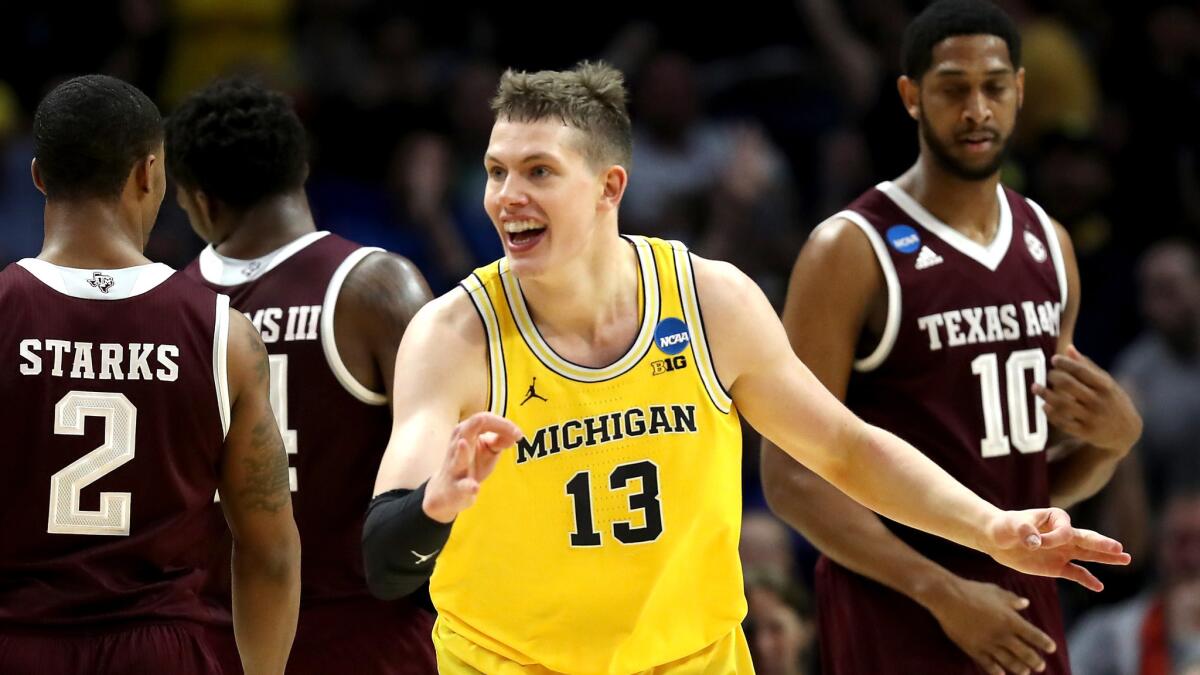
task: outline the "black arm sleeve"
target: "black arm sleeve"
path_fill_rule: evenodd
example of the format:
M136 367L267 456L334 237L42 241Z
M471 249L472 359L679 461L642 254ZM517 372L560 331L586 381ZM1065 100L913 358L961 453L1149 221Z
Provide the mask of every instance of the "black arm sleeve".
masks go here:
M400 489L388 491L374 498L368 508L364 524L362 540L365 571L369 590L377 598L388 600L406 596L421 587L430 577L439 552L445 544L451 531L451 524L444 524L433 520L426 515L422 506L426 484L414 490Z

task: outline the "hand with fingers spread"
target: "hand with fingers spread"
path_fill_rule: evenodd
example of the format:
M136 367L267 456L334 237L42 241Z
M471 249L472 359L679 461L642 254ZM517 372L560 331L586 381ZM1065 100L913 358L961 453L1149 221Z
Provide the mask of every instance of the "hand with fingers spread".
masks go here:
M1068 579L1098 593L1104 585L1089 571L1074 561L1119 565L1128 565L1131 559L1120 543L1093 531L1071 527L1070 516L1060 508L1044 508L1019 511L1006 511L997 516L988 528L986 550L997 562L1027 574Z
M1142 421L1130 397L1110 375L1071 345L1064 353L1055 355L1051 362L1053 367L1047 375L1047 385L1034 383L1030 390L1045 401L1044 408L1049 422L1057 428L1091 445L1125 454L1141 435Z
M993 584L952 577L950 582L940 585L934 597L924 602L949 638L985 671L991 675L1018 675L1044 671L1046 664L1043 654L1053 653L1058 647L1050 637L1025 619L1020 612L1029 606L1029 600Z
M518 425L493 413L481 412L469 417L454 428L444 462L428 481L422 506L425 512L431 519L444 523L450 523L464 510L474 503L482 482L491 474L502 451L514 445L523 435Z

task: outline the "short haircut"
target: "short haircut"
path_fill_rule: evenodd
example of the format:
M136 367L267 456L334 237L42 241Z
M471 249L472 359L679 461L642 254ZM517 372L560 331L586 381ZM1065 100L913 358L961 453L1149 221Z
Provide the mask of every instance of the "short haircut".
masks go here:
M134 165L155 151L163 139L163 120L157 106L135 86L106 75L86 75L71 79L57 86L41 100L35 112L33 124L34 151L39 173L48 199L118 198Z
M219 80L190 96L167 120L166 133L168 166L175 180L186 188L202 190L205 194L237 209L249 208L266 198L301 188L306 177L308 148L305 130L286 96L242 79Z
M629 168L632 155L632 136L630 119L626 108L627 94L622 73L605 63L583 61L572 70L527 72L508 70L502 75L497 92L490 105L497 118L520 122L530 122L548 119L557 119L583 133L586 139L581 152L593 167L616 164Z
M917 81L931 68L933 48L947 38L966 35L990 35L998 37L1006 42L1014 70L1020 68L1021 40L1017 27L1010 17L990 0L938 0L931 4L909 23L903 34L901 53L901 61L904 74Z

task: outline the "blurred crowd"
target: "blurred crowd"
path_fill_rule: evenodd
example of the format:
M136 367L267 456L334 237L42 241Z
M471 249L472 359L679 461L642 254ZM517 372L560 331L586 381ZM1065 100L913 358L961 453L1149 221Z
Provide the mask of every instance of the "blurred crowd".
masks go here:
M502 252L481 205L485 177L481 160L493 119L487 105L502 69L566 68L583 59L605 59L627 73L636 136L631 183L620 213L623 230L683 240L702 255L732 261L781 304L792 262L810 230L869 186L901 173L916 158L916 130L895 95L901 29L923 4L915 0L751 0L734 12L700 11L681 18L675 6L603 5L583 18L567 8L545 5L536 21L520 10L365 0L114 0L106 2L3 3L0 25L0 265L38 252L42 200L29 179L31 113L40 97L61 79L86 72L110 73L140 86L169 113L186 93L220 75L246 74L291 94L312 138L308 192L319 227L411 257L439 293ZM1065 593L1078 675L1155 673L1153 658L1200 664L1200 204L1200 4L1194 1L1001 0L1023 29L1026 100L1004 182L1035 199L1069 229L1076 248L1084 289L1076 345L1130 388L1145 420L1144 439L1105 491L1080 509L1076 517L1124 540L1138 561L1132 569L1105 573L1110 590L1098 598ZM758 439L747 433L744 546L753 648L762 673L816 673L814 625L806 585L815 553L764 510L757 471ZM180 267L202 248L169 196L150 246L150 257Z

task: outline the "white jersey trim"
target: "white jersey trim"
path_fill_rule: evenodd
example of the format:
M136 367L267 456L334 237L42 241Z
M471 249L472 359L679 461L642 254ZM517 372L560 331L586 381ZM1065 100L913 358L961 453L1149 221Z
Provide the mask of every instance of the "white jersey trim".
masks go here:
M1069 291L1064 258L1059 238L1054 224L1040 205L1026 197L1026 201L1035 212L1043 228L1054 267L1060 291L1060 298L1064 312L1065 312Z
M489 411L500 416L506 415L507 395L507 376L502 339L497 314L489 295L477 275L473 273L460 283L474 305L484 326L488 342L489 386Z
M840 218L848 220L854 224L867 236L884 277L887 296L887 304L885 326L879 341L874 350L866 357L854 361L853 368L859 372L868 372L876 369L889 357L898 336L901 317L902 290L893 261L882 238L874 226L862 215L854 211L846 210L836 214L828 220Z
M143 294L158 286L176 271L163 263L153 263L118 269L100 269L63 267L35 258L26 258L18 261L18 265L25 269L37 279L59 293L76 298L96 300L122 300Z
M336 344L334 319L337 300L345 280L354 267L369 255L384 250L376 247L362 247L349 254L338 267L331 278L324 297L320 320L320 338L327 362L336 379L353 396L361 402L371 405L385 405L388 401L386 393L373 391L355 379L343 362Z
M688 329L692 337L690 345L701 381L712 403L722 414L729 414L733 407L733 399L718 377L707 340L689 251L683 243L673 240L669 242L673 250L673 260L676 274L681 306Z
M201 276L210 283L222 286L235 286L256 280L308 246L330 234L326 231L317 231L302 236L276 250L254 259L246 260L227 257L217 253L212 245L207 246L200 254L198 259Z
M216 294L213 348L213 372L223 439L227 437L231 422L231 399L228 381L228 332L229 326L230 300L228 296L223 294Z
M654 256L649 244L643 236L623 235L634 246L641 272L643 311L638 333L629 349L613 363L599 368L576 364L562 357L550 347L538 329L525 302L519 281L509 269L507 258L502 258L499 267L499 274L512 317L519 333L534 356L548 369L565 378L578 382L592 383L605 381L620 376L638 364L652 346L655 327L659 321L661 308L660 288Z
M1012 237L1012 216L1010 207L1002 185L997 184L996 190L1000 211L998 229L992 241L986 245L981 244L964 235L929 212L923 206L897 185L889 181L883 181L875 186L924 228L961 253L973 259L991 271L996 270L1008 251Z

